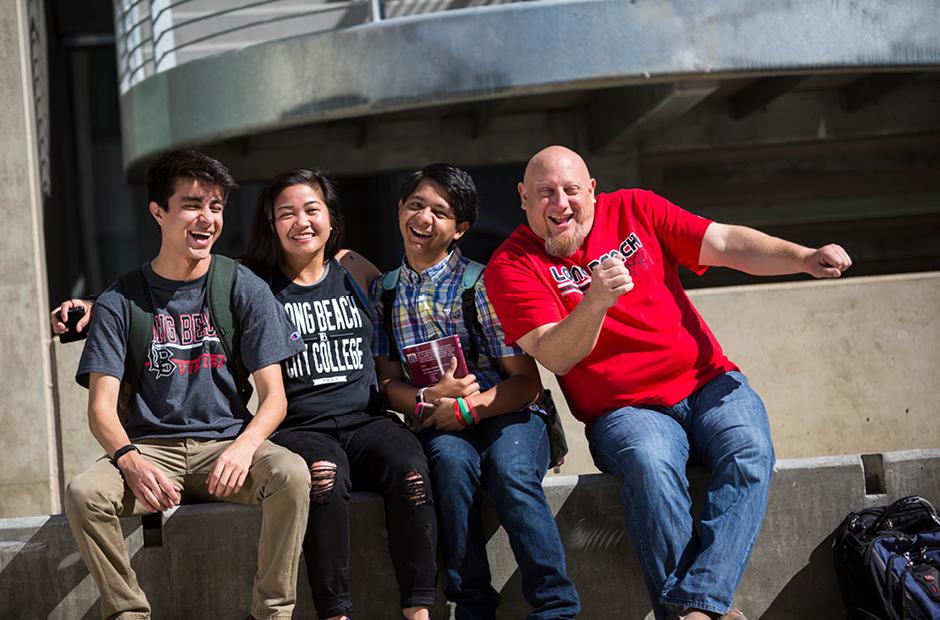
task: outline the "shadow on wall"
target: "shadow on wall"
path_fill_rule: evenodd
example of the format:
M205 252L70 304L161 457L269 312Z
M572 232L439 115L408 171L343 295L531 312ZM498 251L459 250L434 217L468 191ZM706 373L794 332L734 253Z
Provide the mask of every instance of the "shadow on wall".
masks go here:
M64 519L52 517L34 532L25 543L9 543L10 536L5 536L0 551L0 562L4 563L0 575L0 608L6 618L79 618L90 620L99 617L97 605L87 606L88 597L80 595L89 588L94 600L97 600L97 590L80 556ZM21 532L22 539L27 538L27 533ZM37 595L38 588L44 591L42 595ZM73 598L77 604L72 604Z
M761 620L802 620L807 617L807 601L813 601L813 618L843 618L846 612L838 595L839 588L833 565L832 552L833 534L823 540L811 553L807 565L791 578L761 616Z

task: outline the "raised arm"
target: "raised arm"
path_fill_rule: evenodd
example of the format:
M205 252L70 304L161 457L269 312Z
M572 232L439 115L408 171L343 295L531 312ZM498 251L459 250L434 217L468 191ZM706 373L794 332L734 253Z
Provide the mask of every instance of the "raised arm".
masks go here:
M621 258L615 256L606 259L591 273L591 286L583 298L569 315L558 322L546 324L534 329L518 339L518 345L527 353L556 375L564 375L592 351L597 342L607 310L614 305L620 296L633 289L633 281Z
M240 490L245 481L255 452L260 446L274 431L285 417L287 401L284 390L280 364L272 364L259 369L252 373L258 398L258 407L253 419L235 440L218 458L211 469L207 482L209 492L219 497L226 497Z
M830 244L817 249L810 248L768 235L748 227L715 223L711 223L707 229L702 242L699 261L702 265L727 267L755 275L783 275L797 273L807 273L816 278L837 278L852 265L850 257L840 245Z
M117 408L120 385L119 379L105 374L93 372L89 377L88 419L90 431L110 458L117 450L131 443L129 438L118 417ZM155 512L168 509L173 506L179 504L180 498L179 492L161 470L135 450L131 450L120 457L115 464L120 470L128 486L138 500L149 510Z

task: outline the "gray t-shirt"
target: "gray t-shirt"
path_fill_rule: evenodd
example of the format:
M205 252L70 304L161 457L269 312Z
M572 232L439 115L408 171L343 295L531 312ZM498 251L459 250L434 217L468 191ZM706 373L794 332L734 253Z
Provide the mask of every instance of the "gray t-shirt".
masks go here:
M142 268L154 308L154 339L124 424L131 440L150 438L178 438L229 439L236 436L252 417L237 392L234 378L227 367L224 349L210 318L206 296L207 276L188 282L166 280L154 273L148 264ZM251 372L290 357L303 350L302 342L266 284L239 264L234 285L233 298L236 321L241 327L241 355L246 368ZM118 281L98 297L76 378L80 384L87 386L90 372L99 372L119 379L123 376L127 336L123 290Z

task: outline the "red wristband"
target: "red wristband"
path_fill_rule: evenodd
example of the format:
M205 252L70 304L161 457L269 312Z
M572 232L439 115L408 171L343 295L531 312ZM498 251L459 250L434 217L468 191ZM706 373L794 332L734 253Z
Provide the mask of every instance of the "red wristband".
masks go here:
M472 402L469 397L465 398L464 397L464 401L467 405L475 424L479 424L481 420L480 419L478 412L476 408Z
M455 399L453 406L455 418L456 418L463 428L467 428L468 424L464 418L462 417L458 402Z

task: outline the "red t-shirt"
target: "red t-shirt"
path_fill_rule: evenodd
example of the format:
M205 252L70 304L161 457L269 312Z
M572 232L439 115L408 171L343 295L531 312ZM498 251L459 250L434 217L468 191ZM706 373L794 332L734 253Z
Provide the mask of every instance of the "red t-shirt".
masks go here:
M575 416L584 422L626 405L674 405L715 377L737 367L724 356L721 347L682 289L677 271L680 264L701 275L708 268L698 263L702 239L711 221L685 211L650 191L634 189L596 195L594 226L579 249L568 258L555 258L544 252L544 242L526 225L520 225L492 256L485 271L485 285L510 344L539 326L563 320L579 303L590 284L590 272L606 254L619 250L633 278L634 288L608 310L595 349L558 381Z

